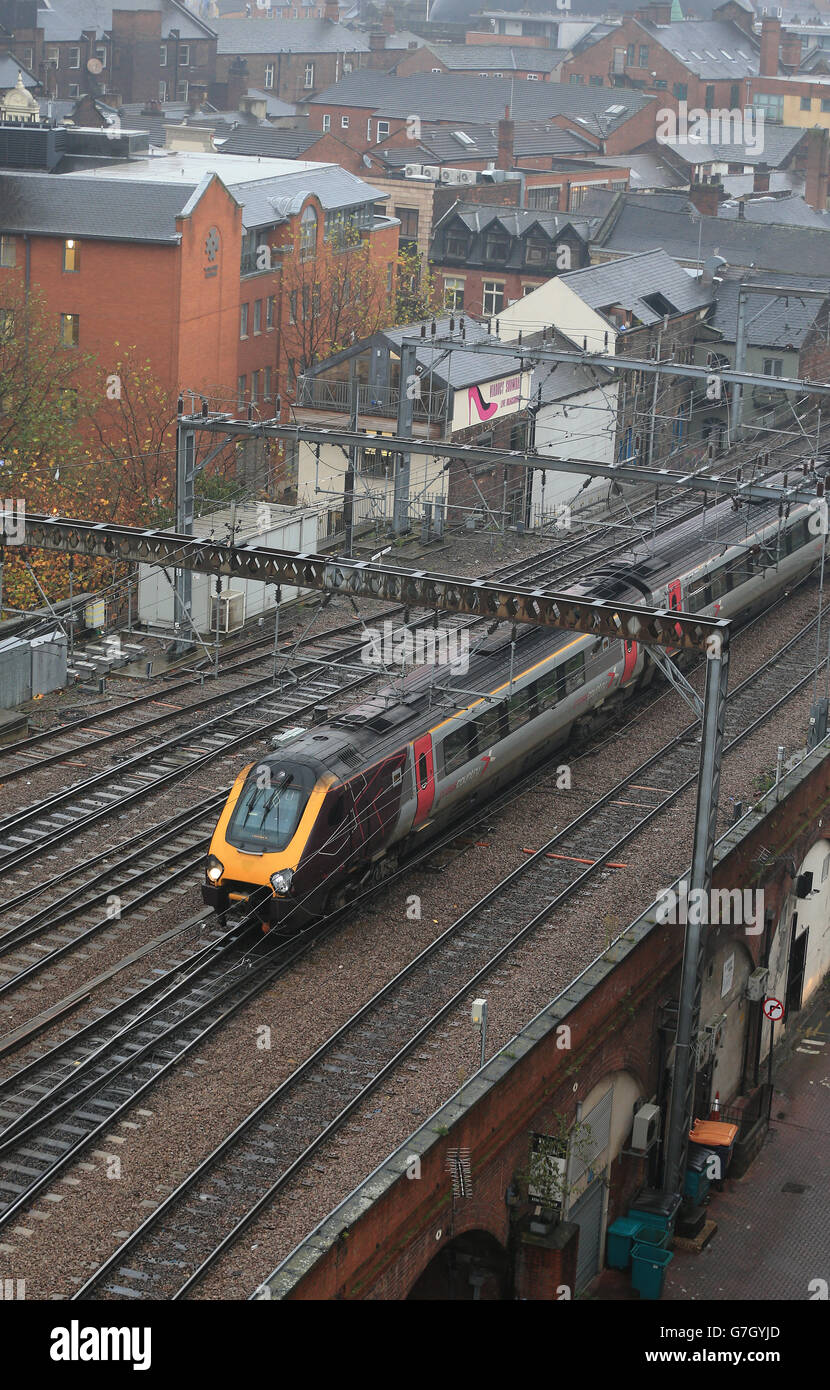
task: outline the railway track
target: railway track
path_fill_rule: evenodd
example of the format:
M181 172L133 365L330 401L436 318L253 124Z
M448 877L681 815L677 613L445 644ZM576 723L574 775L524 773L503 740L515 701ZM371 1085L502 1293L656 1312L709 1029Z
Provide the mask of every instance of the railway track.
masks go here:
M77 1298L179 1298L191 1290L252 1221L385 1078L424 1041L429 1032L534 930L556 931L549 915L599 873L626 844L696 783L698 756L695 724L685 729L540 848L446 930L342 1025L182 1182L73 1296ZM814 622L809 624L731 694L727 718L727 753L733 751L812 678ZM780 662L787 660L788 689L780 695Z

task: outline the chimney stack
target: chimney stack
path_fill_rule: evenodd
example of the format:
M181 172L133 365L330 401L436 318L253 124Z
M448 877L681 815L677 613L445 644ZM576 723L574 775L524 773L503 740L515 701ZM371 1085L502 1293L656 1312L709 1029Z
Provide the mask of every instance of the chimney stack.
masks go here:
M383 11L381 19L383 30L386 35L390 36L396 32L397 27L395 15L394 11L391 5L387 5Z
M797 69L801 61L802 47L800 35L784 32L781 37L781 61L783 65L793 69Z
M753 174L753 193L765 193L769 191L770 185L770 172L769 167L766 163L760 162L755 166Z
M370 30L369 37L369 41L370 51L374 52L378 51L385 50L386 34L383 29L378 28Z
M505 116L498 122L498 147L496 167L503 170L512 170L514 161L514 133L515 127L514 122L511 118L509 108L505 108Z
M338 0L326 0L323 16L325 20L334 23L338 23L340 18Z
M717 216L720 196L723 190L721 181L719 178L710 183L694 182L690 185L689 198L700 214L707 216Z
M774 76L778 75L780 41L781 35L781 23L779 19L763 18L761 28L761 38L759 76Z
M740 200L738 204L737 213L737 219L741 221L746 220L746 206L744 201Z
M826 210L830 191L830 135L826 129L815 127L806 133L807 147L807 155L805 175L805 200L809 205L822 212Z
M230 111L239 109L240 100L247 93L249 84L249 73L247 61L243 58L236 56L229 65L227 81L227 107Z

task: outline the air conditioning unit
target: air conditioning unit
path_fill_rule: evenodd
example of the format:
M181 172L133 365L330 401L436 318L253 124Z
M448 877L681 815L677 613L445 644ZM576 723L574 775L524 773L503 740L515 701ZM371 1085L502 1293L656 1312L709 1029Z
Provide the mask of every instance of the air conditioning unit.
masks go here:
M421 167L421 175L434 181L438 181L441 173L440 166L425 165Z
M661 1113L659 1107L650 1103L646 1103L639 1108L634 1117L631 1144L632 1149L644 1152L649 1150L657 1140L660 1131Z
M769 971L767 967L759 967L752 971L747 980L746 989L746 996L749 1001L758 1002L766 998L766 990L769 977Z
M458 176L457 181L460 184L475 184L477 181L477 171L473 170L462 170L457 171Z
M423 166L418 164L406 164L404 170L405 178L419 177L423 177Z
M217 604L219 605L218 620L218 632L226 634L239 629L244 625L245 617L245 591L229 591L218 597L212 597L211 628L216 632L217 622Z
M441 169L440 178L441 182L447 184L457 184L470 181L467 176L475 171L471 171L451 168Z

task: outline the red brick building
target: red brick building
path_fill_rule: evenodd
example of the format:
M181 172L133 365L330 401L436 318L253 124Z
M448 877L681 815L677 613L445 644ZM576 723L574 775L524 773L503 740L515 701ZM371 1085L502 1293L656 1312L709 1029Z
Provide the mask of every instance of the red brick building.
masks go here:
M323 18L305 20L216 20L217 42L216 82L211 91L211 99L216 106L234 108L240 96L251 86L290 103L306 100L368 64L370 45L366 37L335 22L337 15L337 5L326 5Z

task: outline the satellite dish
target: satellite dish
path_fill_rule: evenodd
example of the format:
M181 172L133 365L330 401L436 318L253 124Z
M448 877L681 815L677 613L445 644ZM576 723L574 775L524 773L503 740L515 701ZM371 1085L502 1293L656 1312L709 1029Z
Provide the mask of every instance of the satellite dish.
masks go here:
M371 158L367 154L363 154L362 159L364 166L368 168L372 168L373 166Z

